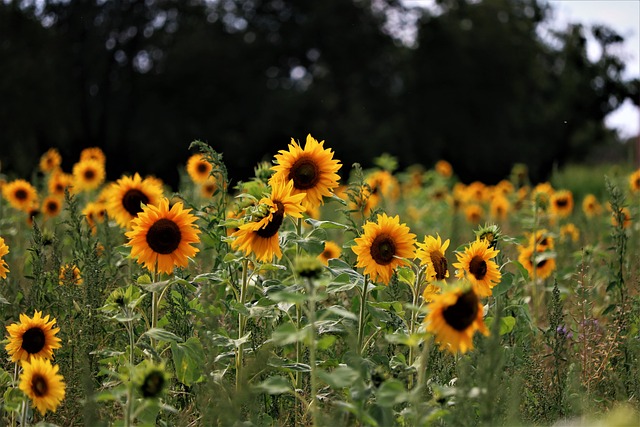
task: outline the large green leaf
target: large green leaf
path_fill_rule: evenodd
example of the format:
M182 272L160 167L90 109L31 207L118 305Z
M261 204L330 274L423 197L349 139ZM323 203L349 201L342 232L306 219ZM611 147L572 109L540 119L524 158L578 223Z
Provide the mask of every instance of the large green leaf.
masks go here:
M200 379L204 362L204 350L197 337L192 337L183 343L171 342L171 348L176 377L183 384L190 386Z

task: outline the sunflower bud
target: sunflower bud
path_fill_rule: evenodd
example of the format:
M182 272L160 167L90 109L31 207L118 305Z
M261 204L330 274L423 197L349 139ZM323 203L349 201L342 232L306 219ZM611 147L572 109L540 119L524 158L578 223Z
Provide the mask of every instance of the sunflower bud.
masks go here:
M294 264L294 270L296 274L302 277L313 279L319 278L322 273L323 269L323 264L318 258L309 256L303 256L296 258Z
M477 238L481 240L485 240L489 242L489 248L495 249L498 242L502 237L500 227L494 224L490 225L486 224L480 227L476 230L474 232Z

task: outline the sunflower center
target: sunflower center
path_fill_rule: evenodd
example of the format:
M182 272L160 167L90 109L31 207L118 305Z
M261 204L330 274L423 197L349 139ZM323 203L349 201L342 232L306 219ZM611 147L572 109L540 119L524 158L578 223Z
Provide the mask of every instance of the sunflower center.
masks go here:
M23 334L22 341L22 348L30 354L35 354L39 352L44 348L45 344L45 335L41 328L37 327L33 327L28 330Z
M396 246L394 241L389 235L385 234L379 234L374 240L371 245L370 254L374 261L379 265L387 265L391 263L394 258L396 251Z
M92 169L88 169L84 171L84 178L88 181L90 181L94 179L96 175L95 171Z
M177 249L181 241L181 234L180 229L176 223L171 220L165 218L161 218L154 223L149 229L146 236L147 245L155 252L164 255L172 253Z
M198 173L203 174L207 172L208 172L208 164L201 162L199 163L198 163L196 168L198 172Z
M26 200L28 197L27 191L23 189L17 189L14 194L16 199L21 200Z
M436 273L436 280L442 280L446 278L446 275L448 266L446 258L438 251L433 251L430 253L430 257L433 264L434 269Z
M568 203L568 200L566 199L560 199L556 200L556 205L559 207L566 207Z
M161 372L155 371L151 371L145 378L141 388L142 393L144 398L153 398L158 396L161 392L163 388L165 380Z
M55 186L55 193L62 193L64 190L64 186L62 184L58 183L56 183Z
M457 331L464 331L473 323L477 316L478 312L478 299L476 295L473 291L467 291L467 292L459 296L455 304L452 305L443 310L443 316L447 324Z
M295 162L291 167L288 178L294 180L294 186L296 189L303 190L314 188L320 179L320 172L316 163L311 159L307 157L302 157Z
M470 273L474 275L477 280L482 280L485 276L487 272L487 265L485 260L481 257L476 255L471 260L469 264L469 269Z
M545 259L537 263L536 268L542 268L547 262L547 260Z
M53 201L49 201L46 206L48 212L57 212L58 208L58 204L57 203Z
M46 378L39 374L34 374L32 378L31 385L31 389L34 394L38 397L42 397L47 395L48 389L48 384Z
M284 218L284 206L280 201L275 201L276 211L272 213L272 219L267 225L260 229L256 231L257 235L263 238L269 238L273 236L277 233L281 226L283 222Z
M138 213L142 211L141 203L147 204L149 202L149 198L143 192L138 189L129 189L124 195L122 199L122 204L126 211L134 217L138 216Z

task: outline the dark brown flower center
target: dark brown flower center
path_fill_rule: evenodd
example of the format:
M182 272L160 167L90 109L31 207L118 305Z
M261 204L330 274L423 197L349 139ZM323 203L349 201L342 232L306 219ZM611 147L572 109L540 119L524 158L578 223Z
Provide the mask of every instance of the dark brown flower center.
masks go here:
M15 198L21 201L23 201L27 199L28 198L28 194L26 190L21 188L19 189L17 189L14 194Z
M40 327L33 327L28 330L23 334L22 341L22 348L30 354L35 354L39 352L44 348L45 344L45 335L43 331Z
M556 200L556 206L562 208L562 207L566 207L568 204L568 200L565 198L560 198Z
M547 259L544 259L537 263L536 268L541 268L547 263Z
M320 177L320 172L317 163L312 159L308 157L301 157L292 165L287 179L294 180L294 188L301 190L311 189L315 187L319 181Z
M124 195L122 199L122 204L126 211L135 218L142 210L141 203L147 204L149 202L149 198L143 192L138 189L129 189Z
M46 378L39 374L33 374L31 384L31 389L34 394L38 397L46 396L48 391L48 384Z
M143 383L141 387L141 391L144 398L153 398L159 396L162 391L164 384L165 380L163 374L158 371L151 371L145 378Z
M88 181L89 181L93 180L96 176L96 172L92 169L88 169L84 171L84 178Z
M266 239L271 237L275 235L278 231L283 223L284 217L284 205L279 201L275 201L276 211L272 213L272 217L271 221L262 228L256 231L256 234L261 237Z
M386 265L390 264L393 260L396 253L396 246L394 241L392 237L386 234L379 234L374 240L371 245L370 252L371 256L375 262L379 265Z
M477 280L482 280L485 276L487 272L487 265L485 261L482 257L475 255L471 260L469 264L469 272L474 275Z
M459 296L455 304L448 307L443 310L443 316L447 324L457 331L464 331L473 323L477 316L478 312L478 299L475 293L471 290Z
M56 183L54 187L55 193L63 193L64 191L64 185L63 185L60 183Z
M203 174L208 172L208 163L203 162L199 162L197 165L196 169L199 174Z
M147 243L154 252L165 255L172 253L177 249L181 241L181 234L180 229L176 223L171 220L165 218L161 218L154 223L149 229L146 236Z
M46 205L47 212L52 213L56 213L58 210L59 206L57 202L53 201L48 201L48 202Z
M442 280L446 278L447 271L448 265L446 258L438 251L433 251L430 253L430 257L433 264L434 269L436 273L436 280Z

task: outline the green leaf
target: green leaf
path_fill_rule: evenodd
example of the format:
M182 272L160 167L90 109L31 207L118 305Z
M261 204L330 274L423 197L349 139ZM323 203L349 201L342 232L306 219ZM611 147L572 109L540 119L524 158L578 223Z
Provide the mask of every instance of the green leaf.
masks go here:
M254 390L260 393L266 393L272 395L277 395L292 392L292 388L291 384L287 378L280 376L273 376L268 378L264 381L254 386Z
M176 378L182 383L188 386L192 385L200 379L202 372L202 368L204 364L204 351L202 346L197 337L191 337L184 343L171 342L171 348L172 356L175 369Z
M358 318L356 314L341 307L337 306L332 306L328 308L327 307L326 311L337 315L343 318L344 318L356 321L358 320Z
M165 288L171 284L171 280L166 280L164 281L145 284L138 283L140 287L149 292L162 292Z
M326 334L319 338L316 345L318 350L325 350L333 346L337 339L338 338L334 335Z
M497 296L502 295L508 291L513 285L513 281L514 275L510 272L505 272L502 276L500 283L493 288L492 289L492 293L494 297Z
M398 404L408 401L409 395L405 390L403 383L395 379L391 379L384 382L376 392L377 404L383 407L392 407Z
M500 326L499 335L504 335L512 331L516 323L516 319L511 316L508 316L500 318ZM492 317L487 317L486 319L489 329L492 329L494 318Z
M314 228L327 229L338 229L345 230L349 227L340 223L329 221L322 221L309 218L304 221L309 224Z
M410 286L413 287L415 283L415 274L413 270L410 268L405 267L401 268L397 269L398 278L401 282L405 283Z
M159 341L170 342L182 342L183 340L178 336L171 332L161 328L152 328L143 334Z
M359 372L347 366L339 366L331 372L322 371L318 371L318 377L325 382L334 389L339 389L352 386L355 382L360 376Z
M274 292L268 293L268 297L272 300L278 302L301 303L307 300L308 296L301 292L278 291Z
M299 341L303 341L307 333L304 329L302 330L297 330L295 325L291 323L284 323L276 328L273 332L272 337L273 342L278 345L285 345L294 343Z

